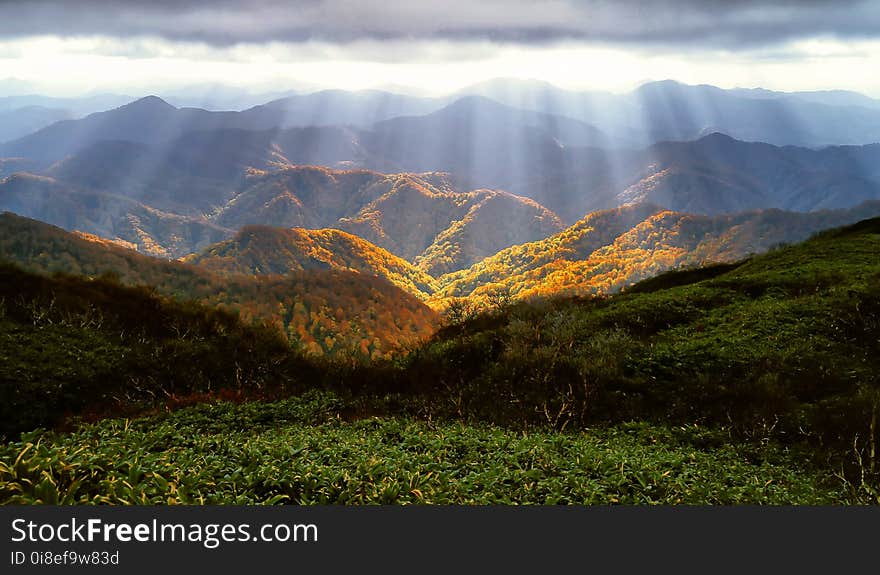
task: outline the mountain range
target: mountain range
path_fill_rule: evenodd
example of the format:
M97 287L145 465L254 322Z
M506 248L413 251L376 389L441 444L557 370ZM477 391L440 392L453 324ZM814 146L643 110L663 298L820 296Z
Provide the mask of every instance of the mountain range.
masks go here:
M836 118L854 108L865 114L880 114L880 108L817 103L794 96L762 97L735 95L739 92L663 83L642 86L643 101L671 99L685 108L671 120L680 133L663 133L669 139L640 148L615 148L614 136L617 132L562 115L522 110L479 96L465 96L430 113L390 118L369 124L312 125L288 128L291 123L306 122L309 108L322 98L339 122L351 120L341 109L370 110L370 119L438 105L438 101L406 97L390 98L386 107L380 93L320 93L281 100L239 112L221 112L175 107L151 96L113 110L59 123L0 147L0 157L27 159L29 170L80 186L128 196L163 211L190 216L208 216L238 194L248 168L268 170L295 165L317 165L340 169L360 168L386 173L447 171L451 185L462 192L479 188L502 189L538 202L570 224L590 211L615 207L636 201L650 201L674 210L710 214L752 209L776 208L800 211L851 206L878 197L878 145L834 145L818 149L765 143L788 140L763 133L760 143L737 140L731 134L751 139L738 128L682 116L702 109L683 96L704 90L724 101L735 98L742 106L803 104L834 108L835 113L815 112ZM866 127L874 120L854 118L835 119L835 125ZM699 122L699 131L684 129L687 123ZM756 124L766 128L773 123L758 119ZM749 114L736 112L737 119Z
M188 133L163 149L132 141L101 140L55 164L42 175L15 173L0 179L0 208L65 227L131 242L147 253L178 257L192 253L248 224L312 228L335 227L360 236L437 275L466 267L503 248L544 238L592 211L645 202L680 212L714 215L759 209L810 210L844 208L880 198L880 145L831 147L820 150L742 142L717 133L692 142L664 142L636 152L585 147L567 166L524 187L529 197L496 190L462 191L455 173L387 174L361 169L334 170L301 164L327 164L357 149L350 139L355 133L341 128L299 128L290 130L253 132L226 130ZM188 233L165 229L166 224L191 228Z
M481 190L456 192L443 174L382 174L365 170L331 170L326 168L288 165L269 171L250 169L235 188L190 185L192 173L175 184L174 171L165 172L164 186L135 186L126 189L131 196L99 191L108 187L90 182L65 163L57 169L65 179L16 172L0 181L0 208L64 227L126 242L145 253L176 258L195 252L214 242L230 237L245 225L316 228L333 227L356 234L434 274L461 269L508 246L542 238L564 227L557 216L533 201L501 191ZM208 216L196 215L201 189L229 199ZM193 194L187 199L195 204L177 209L177 190ZM121 178L134 173L134 169L117 162ZM112 173L96 167L94 173L103 178L113 177Z
M164 293L257 308L257 317L272 316L272 305L262 302L265 308L246 298L259 299L249 282L261 275L275 287L294 277L300 289L322 290L308 284L311 279L327 281L321 289L332 289L327 273L343 274L333 281L343 277L376 278L386 283L442 310L452 298L467 297L480 302L499 292L516 299L561 295L601 295L616 292L645 278L676 268L732 262L786 243L799 242L824 229L880 215L880 202L867 202L855 208L805 213L771 210L720 216L702 216L673 212L648 203L592 213L578 223L543 240L515 245L477 262L469 268L434 277L409 262L357 236L335 229L278 228L246 225L233 238L213 244L177 264L145 257L105 240L83 234L75 236L49 226L7 214L2 222L6 236L0 256L42 272L72 270L91 276L109 272L120 274L127 283L155 285ZM225 281L231 293L240 294L229 299L218 295ZM336 293L318 306L323 309L345 294ZM346 285L357 285L352 278Z
M63 119L0 145L0 209L76 232L72 235L5 216L2 224L37 239L28 250L15 242L6 257L40 272L115 273L128 283L155 285L164 293L243 310L247 318L275 322L288 337L320 353L362 344L335 340L355 325L366 335L368 354L387 354L394 345L429 334L437 313L455 297L484 301L496 294L518 298L559 295L604 295L666 270L736 260L783 243L800 241L823 229L880 214L880 110L879 102L849 91L788 93L655 82L621 95L564 91L544 83L501 80L471 87L445 98L425 98L374 91L291 94L237 112L177 107L154 95L82 117L61 107L34 108L32 116L15 107L25 100L0 101L22 131L33 130L51 111ZM300 311L285 293L313 294ZM403 295L404 320L393 319L394 301ZM386 333L378 317L397 326Z
M815 148L831 145L861 145L880 141L880 101L854 92L843 91L779 92L762 89L723 89L708 85L689 85L670 80L648 82L627 93L581 92L561 89L548 83L513 79L494 79L463 90L461 94L480 95L511 106L577 119L593 125L614 137L618 147L643 147L659 141L675 140L680 141L692 140L713 132L722 132L736 139Z

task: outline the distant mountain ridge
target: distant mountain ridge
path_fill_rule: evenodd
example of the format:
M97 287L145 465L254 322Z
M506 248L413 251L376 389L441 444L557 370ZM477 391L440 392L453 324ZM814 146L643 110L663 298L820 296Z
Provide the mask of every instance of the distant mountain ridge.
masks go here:
M841 91L777 92L768 90L724 89L709 85L689 85L671 80L648 82L627 93L583 92L561 89L545 82L497 79L463 89L458 95L478 94L515 107L577 119L593 125L613 137L619 147L643 147L662 141L689 141L713 132L722 132L740 140L815 148L833 145L862 145L880 142L880 101L857 93Z
M288 100L237 112L216 112L171 106L157 97L147 97L117 109L53 125L34 134L0 146L0 156L26 158L45 173L72 183L130 196L160 210L187 215L209 215L234 197L248 168L267 170L304 164L385 172L448 172L456 190L501 189L534 200L571 223L588 212L638 201L654 202L674 210L708 214L767 208L802 210L846 207L878 197L877 147L833 146L816 150L745 142L763 135L743 132L749 124L762 131L782 122L807 130L812 128L775 108L756 112L754 106L821 106L815 112L846 134L874 126L873 108L816 104L785 95L769 97L744 96L709 86L687 86L674 82L648 83L619 101L637 107L622 116L651 120L647 143L664 140L644 148L614 148L619 128L602 128L576 119L576 104L555 114L512 107L481 96L465 96L427 114L402 116L358 126L316 126L288 128ZM391 97L381 93L320 92L307 98L349 102L372 109ZM700 115L714 109L724 121L710 121ZM596 110L612 105L594 93ZM765 143L801 141L767 136ZM553 99L536 101L553 109ZM566 99L581 95L563 92ZM542 94L553 88L541 85Z
M58 121L69 119L72 117L70 112L66 110L33 105L4 111L0 109L0 143L23 137Z
M787 146L783 147L757 142L742 142L722 133L712 133L697 140L685 142L662 142L641 150L623 151L589 148L566 151L557 171L544 175L538 174L526 184L514 185L510 191L531 197L559 214L578 214L641 202L655 203L672 210L708 215L771 208L800 211L851 207L864 201L880 199L880 145L837 146L816 150ZM528 194L519 189L519 185L529 187Z

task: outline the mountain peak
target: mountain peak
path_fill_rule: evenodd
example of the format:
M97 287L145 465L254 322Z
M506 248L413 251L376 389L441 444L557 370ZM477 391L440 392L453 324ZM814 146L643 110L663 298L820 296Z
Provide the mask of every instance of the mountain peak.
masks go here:
M725 133L716 131L706 135L698 139L698 141L706 143L734 143L739 141Z
M121 107L121 109L165 110L175 110L176 108L158 96L152 95L148 95L148 96L141 98Z
M561 90L557 86L547 81L529 78L505 77L498 77L471 85L458 91L462 94L484 94L496 91L514 91L527 90L531 91L535 90L539 91L546 90Z
M663 80L653 81L646 82L638 86L634 91L639 92L654 90L678 88L683 88L688 87L688 85L678 81L670 79Z
M466 95L456 99L445 107L433 114L440 114L452 112L467 112L492 113L516 111L521 112L490 98L480 95Z

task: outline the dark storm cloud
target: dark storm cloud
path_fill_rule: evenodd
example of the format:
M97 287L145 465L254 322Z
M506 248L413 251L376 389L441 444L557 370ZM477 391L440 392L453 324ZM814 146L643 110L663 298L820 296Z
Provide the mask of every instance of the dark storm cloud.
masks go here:
M365 39L487 39L506 42L535 43L572 39L602 42L704 47L749 47L826 34L844 38L867 38L880 36L880 2L853 0L809 0L805 1L767 0L663 0L643 3L632 0L394 0L372 1L344 0L218 0L154 0L147 2L99 0L0 0L0 36L13 37L46 34L69 36L98 34L116 36L153 35L175 40L200 41L218 45L252 42L321 40L343 42Z

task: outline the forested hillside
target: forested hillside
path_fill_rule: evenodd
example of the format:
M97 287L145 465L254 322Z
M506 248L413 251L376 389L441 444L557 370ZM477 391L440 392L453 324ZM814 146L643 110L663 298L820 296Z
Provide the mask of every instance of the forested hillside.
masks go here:
M345 270L313 270L306 272L294 272L282 277L241 275L223 276L197 266L151 258L107 242L96 242L51 226L9 214L1 214L0 219L0 259L16 263L28 270L43 273L59 272L90 277L111 276L126 285L153 287L158 293L182 300L195 300L228 310L246 322L270 322L293 344L313 353L348 353L379 356L428 336L435 328L437 315L413 296L380 278Z
M469 269L445 275L438 279L438 299L467 296L481 300L498 293L515 298L527 298L560 295L603 295L616 292L638 281L672 269L735 261L786 244L802 241L821 230L880 215L880 202L867 202L855 208L804 213L770 210L722 216L702 216L672 212L649 203L592 213L573 226L544 240L511 247L479 262Z
M436 288L434 278L400 258L356 236L334 229L309 230L301 228L273 228L265 226L245 226L232 239L211 246L202 252L188 257L182 261L224 274L284 275L289 273L310 270L349 270L372 276L379 276L406 291L426 299Z

